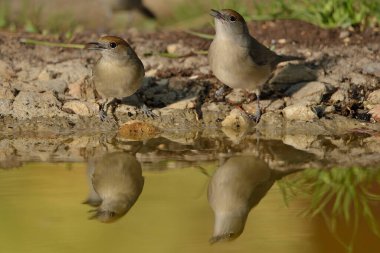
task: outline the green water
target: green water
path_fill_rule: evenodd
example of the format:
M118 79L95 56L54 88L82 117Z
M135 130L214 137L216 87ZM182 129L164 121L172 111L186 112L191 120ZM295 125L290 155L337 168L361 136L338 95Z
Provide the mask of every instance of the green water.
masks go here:
M169 153L170 148L162 148L154 154L160 154L160 162L150 158L142 151L137 154L125 151L107 152L90 159L88 163L72 163L24 162L21 167L0 170L0 252L39 252L166 252L260 252L303 253L316 252L380 252L380 239L378 231L380 220L380 171L376 169L360 168L318 168L301 169L298 165L313 158L304 152L296 153L289 147L281 152L291 163L280 170L266 159L270 152L261 150L261 154L242 154L235 151L219 158L202 159L191 145L181 149L175 147L176 155ZM122 178L129 185L136 185L131 191L134 199L126 212L118 217L112 216L112 222L103 222L99 217L91 219L98 207L84 204L92 189L111 198L120 191L127 191L124 185L118 185ZM229 228L227 236L222 236L218 242L211 244L210 240L215 234L215 218L213 209L234 209L237 214L245 208L249 212L243 231L238 232L239 228ZM202 150L203 156L213 152ZM283 166L285 160L275 160ZM272 151L276 146L265 146ZM193 156L183 153L191 150ZM122 198L115 202L123 202ZM142 183L140 173L144 178Z
M0 171L0 195L2 223L0 233L1 252L77 252L82 251L102 252L106 251L121 252L128 250L135 252L250 252L254 249L260 252L329 252L346 252L329 230L322 217L306 218L299 215L307 203L295 200L289 207L285 206L282 194L278 186L274 185L258 206L251 211L245 230L241 237L232 242L210 245L208 240L212 233L213 223L213 214L208 204L206 194L207 177L193 168L177 170L175 169L159 173L145 172L145 187L140 197L129 213L115 223L107 224L88 219L90 207L80 203L86 198L87 191L86 178L86 167L82 164L76 164L70 167L64 164L29 164L19 169L10 171ZM355 242L357 250L366 248L366 252L377 252L380 247L379 241L364 222L360 228ZM378 203L376 218L380 218Z

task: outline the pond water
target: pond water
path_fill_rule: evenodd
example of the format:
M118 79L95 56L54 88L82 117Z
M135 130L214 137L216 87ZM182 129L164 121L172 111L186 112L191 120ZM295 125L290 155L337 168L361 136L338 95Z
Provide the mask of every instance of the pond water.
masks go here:
M58 138L52 138L50 145L34 139L7 139L16 150L10 155L1 157L0 182L0 252L241 252L335 252L380 252L380 178L378 144L378 137L369 135L349 135L338 137L326 137L288 136L281 139L271 139L250 135L238 140L226 136L198 137L190 139L175 140L162 136L143 141L128 141L115 138L104 138L95 145L70 145L77 139L71 137L63 141ZM33 152L28 156L23 148L32 148ZM28 144L17 146L18 141Z

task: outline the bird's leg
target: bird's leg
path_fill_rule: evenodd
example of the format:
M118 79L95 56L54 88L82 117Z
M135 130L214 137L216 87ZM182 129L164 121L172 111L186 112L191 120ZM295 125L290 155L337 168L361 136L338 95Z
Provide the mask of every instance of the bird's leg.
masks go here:
M148 117L152 118L156 118L158 116L154 113L153 113L152 109L147 106L143 101L142 95L140 94L137 95L138 99L138 103L143 114Z
M262 114L261 112L260 101L260 93L259 91L255 91L256 97L257 106L256 107L256 111L254 115L250 115L250 118L256 122L257 123L259 122Z
M227 90L228 92L228 86L227 86L224 84L221 85L223 86L219 88L215 93L215 99L219 100L220 98L224 98L224 94Z
M114 110L118 104L120 104L121 101L119 99L115 98L114 98L110 100L106 100L102 105L101 103L99 114L99 118L100 116L101 121L105 121L107 118L107 112L109 107L112 106Z
M145 116L152 118L156 118L157 116L152 110L152 109L148 107L144 102L140 108Z

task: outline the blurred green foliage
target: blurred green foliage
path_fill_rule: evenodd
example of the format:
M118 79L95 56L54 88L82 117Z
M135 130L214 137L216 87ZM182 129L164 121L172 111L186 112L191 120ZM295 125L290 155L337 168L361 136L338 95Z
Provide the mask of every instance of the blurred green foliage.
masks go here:
M256 12L253 18L264 19L283 19L287 18L303 20L324 28L347 27L355 25L360 25L364 27L376 25L380 23L380 0L279 0L271 2L270 6L262 4L256 4Z
M248 20L298 19L303 20L324 28L348 27L357 25L363 28L370 26L375 26L380 24L380 0L266 0L211 0L207 1L201 0L192 0L190 4L188 1L181 1L176 5L168 6L165 8L170 8L171 15L160 15L157 24L153 25L154 22L148 22L150 30L160 26L168 28L193 28L213 23L208 13L211 8L217 9L226 8L235 9L240 13ZM53 12L47 11L42 4L36 4L29 0L20 0L20 5L16 11L10 7L13 0L0 0L0 29L5 29L12 30L21 29L28 32L55 33L65 34L69 38L75 30L79 30L88 24L79 22L78 18L68 11L60 12L60 10ZM146 23L140 20L132 25L142 29L146 29ZM125 29L125 21L123 18L121 28ZM118 29L116 25L111 29Z
M279 186L283 194L286 205L292 198L304 195L307 199L311 199L308 208L304 210L303 215L314 217L318 215L323 217L332 234L336 234L337 224L342 221L354 229L349 242L340 241L346 248L348 252L352 252L354 238L358 227L360 219L364 218L370 229L376 236L380 237L380 233L379 226L376 222L373 210L376 204L380 202L380 169L356 168L335 168L331 169L312 169L306 170L292 177L285 178L279 181Z

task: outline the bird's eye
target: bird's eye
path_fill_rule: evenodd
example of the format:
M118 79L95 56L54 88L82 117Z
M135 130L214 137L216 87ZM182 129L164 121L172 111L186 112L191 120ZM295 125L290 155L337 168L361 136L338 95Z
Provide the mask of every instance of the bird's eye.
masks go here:
M236 17L232 16L230 16L230 21L235 22L236 21Z
M111 48L116 48L117 44L114 42L112 42L109 44Z

